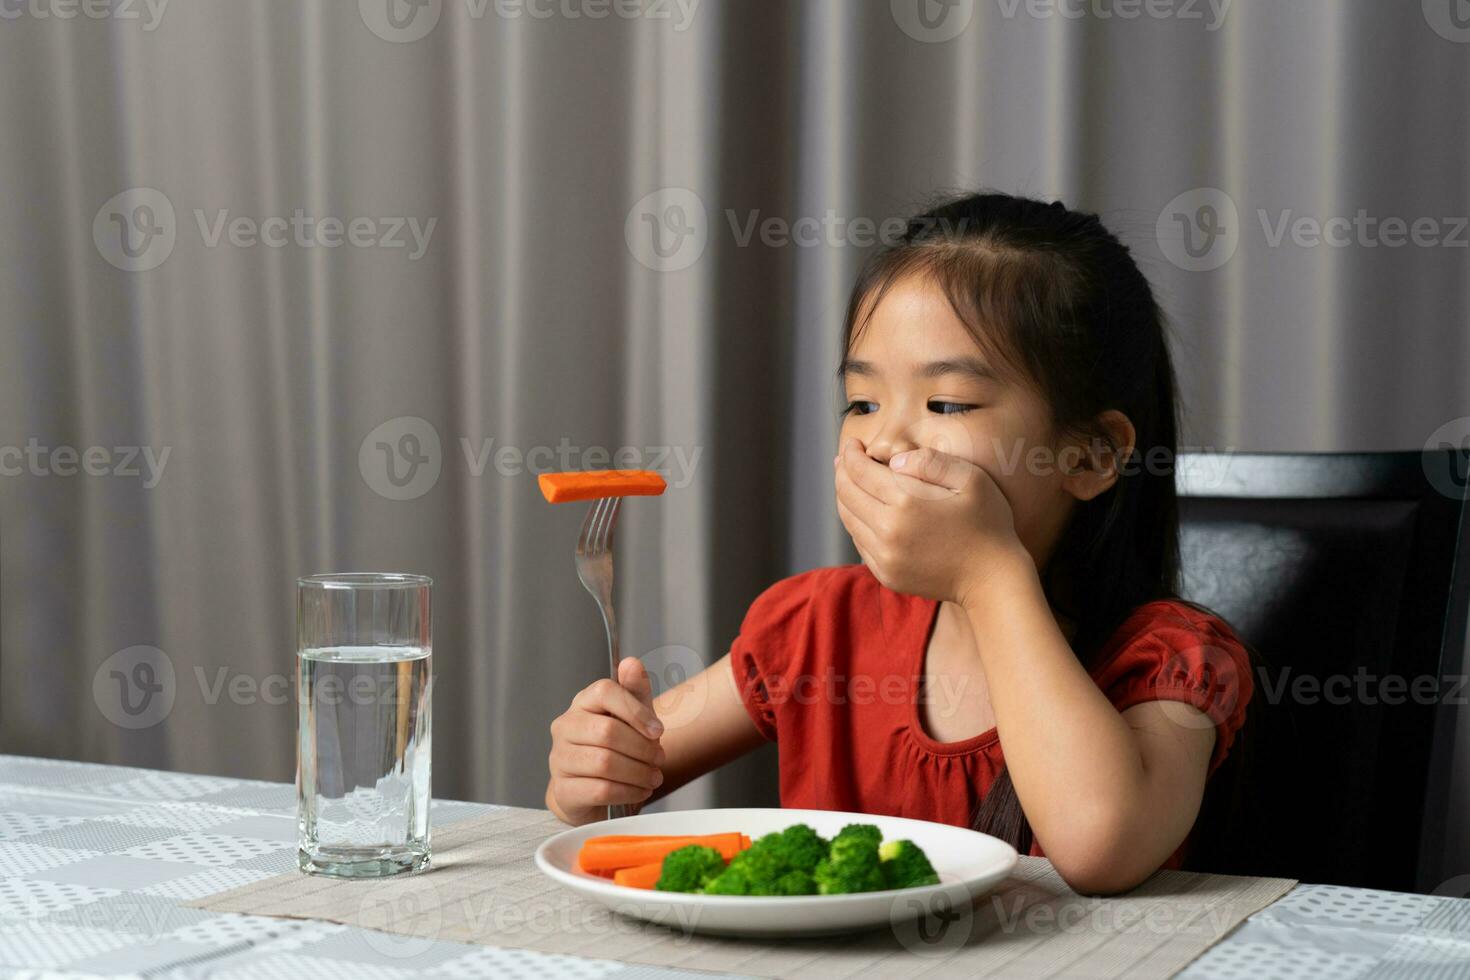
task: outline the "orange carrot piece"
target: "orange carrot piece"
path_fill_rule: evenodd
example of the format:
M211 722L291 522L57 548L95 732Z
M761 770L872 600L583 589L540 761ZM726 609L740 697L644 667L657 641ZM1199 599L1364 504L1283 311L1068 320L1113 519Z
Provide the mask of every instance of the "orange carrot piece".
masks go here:
M616 870L613 875L613 880L615 884L633 888L648 889L653 889L661 876L662 864L662 859L654 862Z
M539 474L538 483L545 499L552 504L588 499L609 497L662 495L666 487L664 479L656 472L645 470L590 470Z
M670 852L689 845L699 845L715 848L727 861L744 849L741 833L724 833L709 835L693 835L685 837L664 837L651 840L645 838L628 840L601 841L597 838L590 838L582 844L578 857L579 867L584 871L594 873L607 870L617 870L660 861Z

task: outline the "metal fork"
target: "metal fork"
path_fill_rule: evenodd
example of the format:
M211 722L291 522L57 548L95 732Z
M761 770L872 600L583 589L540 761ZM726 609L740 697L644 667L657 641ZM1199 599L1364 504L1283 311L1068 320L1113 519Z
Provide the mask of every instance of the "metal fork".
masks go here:
M611 678L616 684L620 659L619 644L613 602L613 538L621 501L620 497L598 498L590 509L583 523L576 549L576 565L579 581L598 603L607 633ZM625 805L614 804L608 807L608 818L613 819L629 815Z

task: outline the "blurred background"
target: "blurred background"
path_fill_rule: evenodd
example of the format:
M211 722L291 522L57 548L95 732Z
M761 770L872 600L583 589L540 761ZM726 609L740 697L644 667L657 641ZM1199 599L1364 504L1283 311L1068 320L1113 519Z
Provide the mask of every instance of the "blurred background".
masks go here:
M853 558L830 503L841 315L856 270L877 241L938 193L989 187L1096 211L1133 249L1171 318L1191 448L1305 451L1409 449L1470 438L1470 111L1470 5L1463 0L830 0L747 2L720 0L0 0L0 751L286 781L294 774L294 579L316 571L398 570L435 578L435 795L540 806L551 719L606 666L601 622L571 563L582 507L547 507L533 476L551 468L647 467L667 474L666 497L628 501L617 538L624 652L645 656L660 684L674 683L725 653L748 603L776 578ZM766 752L679 792L686 803L774 802L774 756ZM110 681L115 669L139 686L131 696Z

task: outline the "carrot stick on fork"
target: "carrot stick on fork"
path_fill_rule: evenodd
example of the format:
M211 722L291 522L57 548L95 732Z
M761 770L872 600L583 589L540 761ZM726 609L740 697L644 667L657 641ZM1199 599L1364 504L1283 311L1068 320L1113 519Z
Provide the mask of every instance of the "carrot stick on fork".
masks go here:
M607 497L662 495L667 483L657 472L646 470L591 470L548 473L538 475L538 483L545 499L552 504Z

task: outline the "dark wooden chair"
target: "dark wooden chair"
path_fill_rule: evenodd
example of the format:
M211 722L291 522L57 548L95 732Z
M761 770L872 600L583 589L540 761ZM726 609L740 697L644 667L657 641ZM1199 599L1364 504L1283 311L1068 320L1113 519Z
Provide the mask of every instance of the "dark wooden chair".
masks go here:
M1307 881L1424 892L1436 887L1445 834L1455 710L1470 699L1463 672L1470 585L1470 525L1465 518L1470 455L1459 449L1436 451L1347 454L1180 454L1178 472L1184 595L1222 614L1253 649L1255 693L1241 749L1213 779L1197 831L1194 865L1206 871L1287 876Z

